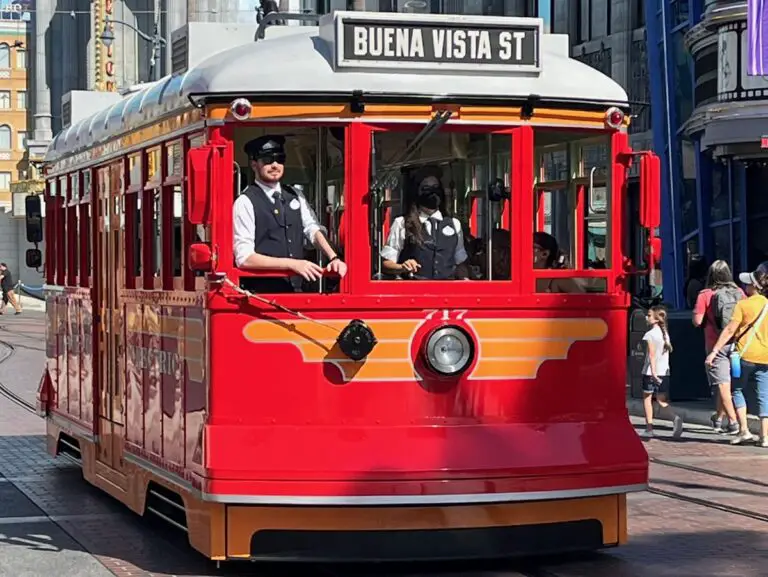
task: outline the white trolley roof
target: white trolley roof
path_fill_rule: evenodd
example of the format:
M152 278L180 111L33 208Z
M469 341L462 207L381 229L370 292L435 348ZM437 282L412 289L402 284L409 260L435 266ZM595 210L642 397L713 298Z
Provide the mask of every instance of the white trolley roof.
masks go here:
M218 52L183 74L168 76L62 131L54 138L46 154L46 162L110 140L117 135L192 107L192 100L251 96L258 100L311 99L315 101L349 99L357 94L367 101L385 99L404 101L464 101L468 103L519 103L534 95L542 105L573 106L583 105L628 107L627 93L613 79L579 61L570 58L567 35L542 34L543 24L541 19L347 12L336 12L321 19L320 26L291 27L292 31Z

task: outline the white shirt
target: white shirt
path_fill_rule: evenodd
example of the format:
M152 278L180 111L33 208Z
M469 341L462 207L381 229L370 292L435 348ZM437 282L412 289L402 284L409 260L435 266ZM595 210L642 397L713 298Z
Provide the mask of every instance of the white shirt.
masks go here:
M240 266L254 253L255 235L255 217L252 202L242 193L235 201L233 207L233 247L236 266ZM309 242L314 243L315 236L318 231L327 231L319 223L314 212L309 205L305 197L300 191L296 190L300 206L303 232ZM266 183L256 180L254 184L264 192L273 204L275 203L274 194L282 191L279 183Z
M406 232L405 227L405 218L401 216L395 219L391 227L388 239L385 245L380 251L380 255L383 259L397 262L400 254L404 248ZM467 260L468 256L465 249L462 229L461 224L458 219L453 218L453 227L457 235L457 243L454 255L455 264L460 264ZM427 234L431 234L431 218L442 222L443 216L439 210L430 215L420 211L419 215L419 219L422 224L426 223L426 230Z
M665 338L660 326L656 325L644 334L643 340L654 343L655 355L656 376L661 377L669 374L669 352L664 350ZM643 375L651 376L650 356L647 352L643 368Z

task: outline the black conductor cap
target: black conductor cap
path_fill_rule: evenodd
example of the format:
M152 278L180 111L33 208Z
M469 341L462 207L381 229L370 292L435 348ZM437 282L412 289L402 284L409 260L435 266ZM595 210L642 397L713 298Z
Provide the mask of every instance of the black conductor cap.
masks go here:
M279 154L285 155L285 137L281 135L265 135L252 140L245 144L244 150L250 159L257 160L263 157Z

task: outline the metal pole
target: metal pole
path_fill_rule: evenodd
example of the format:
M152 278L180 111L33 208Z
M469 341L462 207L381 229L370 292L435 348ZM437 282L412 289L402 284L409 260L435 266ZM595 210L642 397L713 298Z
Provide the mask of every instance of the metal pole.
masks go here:
M487 179L484 193L485 200L486 216L487 252L486 256L487 260L487 276L488 280L493 280L492 269L493 256L492 251L493 244L492 237L494 221L494 208L488 193L490 184L493 178L493 145L492 134L487 134Z
M677 242L677 229L675 205L675 184L673 160L672 158L673 150L672 129L670 121L671 108L670 108L668 58L667 35L667 25L666 2L662 1L661 5L662 27L664 76L666 113L665 114L665 123L666 127L668 152L667 156L668 166L668 178L670 202L671 231L673 250L674 273L673 277L674 285L674 301L677 305L680 296L679 275L679 267L678 252L680 248Z
M315 211L316 215L322 226L322 220L326 210L324 210L327 191L326 186L326 177L327 141L328 128L322 127L318 129L315 184ZM324 286L324 277L321 276L318 282L319 292L322 293ZM318 265L323 267L323 256L322 251L318 251ZM329 230L328 241L331 242L331 235Z
M152 39L152 58L153 80L159 80L161 76L161 61L160 57L162 46L161 42L162 38L160 29L161 15L160 0L154 0L154 33Z

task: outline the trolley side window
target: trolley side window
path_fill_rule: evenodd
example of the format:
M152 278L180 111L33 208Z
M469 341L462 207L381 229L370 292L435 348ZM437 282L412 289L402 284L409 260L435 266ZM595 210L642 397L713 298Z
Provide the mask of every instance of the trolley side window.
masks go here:
M46 183L45 198L46 213L45 224L45 240L47 244L47 248L45 262L45 275L46 283L50 285L55 285L55 281L57 261L56 246L61 243L58 242L56 199L56 179L48 179Z
M58 249L59 258L57 264L57 277L56 281L59 286L65 286L67 283L66 275L67 269L69 244L68 239L68 233L69 227L67 221L68 185L68 177L62 175L58 180L57 213L57 220L59 228L57 238L61 245Z
M341 127L284 127L252 126L237 129L233 134L235 160L233 201L237 201L250 185L255 185L255 170L243 149L247 142L264 135L280 135L285 137L285 147L286 156L283 175L280 181L282 187L288 187L306 199L309 212L332 247L343 261L345 256L342 222L344 213L345 179L345 129ZM338 292L341 284L338 277L326 276L319 282L304 282L302 292ZM315 262L324 268L329 260L305 238L301 254L293 256ZM241 279L248 276L248 272L241 270ZM260 188L254 188L255 193L264 193ZM236 237L234 250L238 251ZM302 218L302 227L306 224Z
M144 248L144 278L145 284L144 289L162 289L162 265L163 261L162 244L162 178L163 172L162 168L163 158L161 145L148 150L145 157L147 164L146 181L142 206L146 244Z
M608 291L607 270L611 267L609 226L610 202L611 148L609 136L585 136L584 132L541 130L535 132L534 242L535 293L603 293ZM543 270L558 271L549 277Z
M165 178L163 190L163 208L164 220L167 225L167 239L171 247L167 252L170 256L167 266L167 273L170 278L168 288L183 289L184 251L183 222L183 154L183 140L166 143L165 148Z
M70 185L67 203L68 222L67 224L68 236L67 240L68 252L68 259L67 284L70 286L78 286L79 264L79 220L78 216L79 192L79 173L75 172L70 175Z
M79 182L80 190L79 214L80 230L80 287L90 287L92 283L92 256L91 252L92 242L91 184L91 169L81 170Z
M374 133L371 176L371 184L374 206L368 209L374 232L371 242L372 279L383 281L410 279L425 280L455 280L459 279L509 281L511 271L511 136L507 134L492 134L487 131L442 130L425 137L421 127L411 130L394 129ZM489 188L494 190L493 200L489 194Z
M142 278L143 248L142 240L144 236L142 215L143 185L145 178L143 171L142 153L129 155L127 168L128 176L128 185L125 196L126 224L126 288L143 288Z

